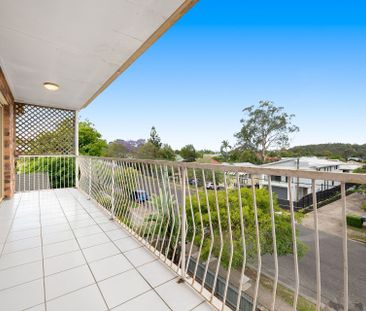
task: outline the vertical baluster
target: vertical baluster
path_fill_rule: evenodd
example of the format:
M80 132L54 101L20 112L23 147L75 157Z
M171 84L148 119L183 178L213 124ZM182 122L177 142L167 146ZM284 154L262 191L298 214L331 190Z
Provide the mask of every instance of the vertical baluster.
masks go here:
M274 261L275 271L275 275L272 294L272 301L271 310L274 311L275 309L276 296L278 283L279 269L278 264L277 243L276 238L275 217L274 209L273 196L271 180L271 176L268 175L268 185L269 197L270 209L271 217L272 235L273 251Z
M257 273L255 289L253 300L253 305L252 310L255 311L257 307L257 303L259 290L261 272L262 264L261 254L260 235L259 229L258 214L257 205L256 194L256 190L254 177L252 174L251 179L251 183L253 202L254 215L255 219L256 238L257 256L258 264L257 269Z
M240 218L241 238L242 240L243 258L240 281L236 306L236 311L239 311L240 307L242 290L243 290L243 286L245 275L245 270L247 257L246 250L245 228L244 223L244 217L242 201L241 186L240 187L239 173L236 173L236 178L238 190L238 198L239 208Z
M233 237L231 223L231 215L230 210L229 197L227 181L227 174L225 171L224 175L224 179L225 193L227 212L228 222L228 228L230 243L230 249L229 262L227 272L225 288L224 293L223 302L221 310L223 311L225 306L230 278L234 249L233 241Z
M290 204L291 224L292 232L293 254L294 263L295 275L295 292L294 294L293 307L295 311L297 309L297 305L299 292L299 276L298 259L297 246L296 227L295 216L293 200L292 189L292 178L288 176L288 184L289 198Z
M181 219L181 223L182 221L181 228L181 277L185 282L186 276L185 270L186 262L186 184L185 182L187 173L186 168L182 168L182 200Z
M115 160L112 160L111 177L111 215L110 219L113 220L114 220L115 214L115 163L116 165Z
M316 180L312 179L312 190L313 206L314 222L315 236L315 240L316 272L317 296L316 303L316 311L320 311L321 303L321 282L320 261L320 249L319 242L318 221L317 201L316 188Z
M349 291L348 286L348 246L347 241L348 243L347 228L347 211L346 192L345 183L343 182L342 181L341 186L342 211L343 230L342 234L343 256L343 264L344 298L344 311L348 311L349 307L348 306L349 295L348 297Z

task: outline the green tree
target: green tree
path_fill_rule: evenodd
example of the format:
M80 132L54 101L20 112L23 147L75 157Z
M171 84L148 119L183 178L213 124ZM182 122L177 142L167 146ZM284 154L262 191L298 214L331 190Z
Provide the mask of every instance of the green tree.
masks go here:
M80 154L84 155L97 156L102 156L105 152L108 146L106 140L102 139L102 135L95 129L94 124L87 120L85 121L79 122L79 150Z
M229 154L229 161L234 162L249 162L255 164L259 164L260 162L260 160L257 155L256 152L250 149L235 148L236 149L232 149Z
M229 228L226 195L225 191L217 191L217 202L215 193L212 191L208 192L208 200L206 200L206 196L204 191L199 191L199 202L194 195L191 199L187 198L186 204L188 221L188 240L192 238L193 234L192 230L194 221L197 229L201 226L201 218L203 223L203 228L210 228L209 218L211 218L213 231L213 235L205 236L202 252L202 260L207 259L211 242L213 242L213 255L218 257L220 246L219 230L220 224L225 241L228 237ZM262 255L273 253L272 233L271 216L269 202L269 192L265 189L258 189L256 192L261 251ZM255 217L253 203L252 190L247 188L242 188L241 193L243 220L245 225L246 253L249 258L256 258L257 254ZM230 216L234 247L233 262L233 268L241 268L243 260L242 238L240 212L240 207L238 195L238 191L236 190L228 190L228 203L230 207ZM277 250L279 257L293 253L292 232L290 214L280 209L275 198L274 203L275 210L282 213L276 213L275 219ZM230 251L230 243L224 242L223 248L222 261L223 266L227 267L229 261ZM307 248L303 242L297 239L298 256L302 257L306 252ZM197 246L201 240L201 233L197 232L195 236L194 242ZM301 214L296 214L297 221L301 221ZM190 217L192 207L194 218ZM211 216L207 215L210 208ZM199 215L201 209L202 219Z
M128 152L128 151L124 145L115 141L114 142L110 142L106 151L105 154L108 157L124 158L127 156Z
M240 132L236 133L235 136L238 141L238 146L244 149L250 149L259 153L261 162L265 162L266 152L272 148L280 148L288 146L289 142L289 135L300 130L297 126L292 124L292 120L294 115L284 112L284 108L275 106L273 102L269 101L260 101L258 107L252 106L244 108L245 117L240 121L242 125Z
M221 144L220 150L221 154L225 161L227 161L229 157L229 152L231 148L230 144L228 140L223 140Z
M139 147L134 154L136 158L143 159L157 159L159 156L159 148L149 141L148 142Z
M156 148L160 149L162 145L162 143L160 137L157 132L155 127L153 126L151 129L150 133L150 137L148 141L149 142L155 146Z
M180 154L186 162L193 162L197 159L198 155L193 145L192 144L188 144L181 149Z
M173 161L175 160L176 156L174 151L171 147L170 145L166 144L165 143L159 151L159 158L162 159Z

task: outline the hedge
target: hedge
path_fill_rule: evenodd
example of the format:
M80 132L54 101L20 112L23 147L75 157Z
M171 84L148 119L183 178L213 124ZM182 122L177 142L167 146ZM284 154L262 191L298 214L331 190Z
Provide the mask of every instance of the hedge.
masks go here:
M362 228L363 226L363 220L360 216L354 215L347 215L347 225L358 228Z

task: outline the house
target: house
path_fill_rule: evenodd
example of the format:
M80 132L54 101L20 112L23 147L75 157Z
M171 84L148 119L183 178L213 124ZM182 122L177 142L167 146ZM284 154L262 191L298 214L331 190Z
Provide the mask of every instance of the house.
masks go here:
M278 161L261 165L261 167L272 168L308 170L322 172L344 172L348 168L347 164L338 160L331 160L314 157L302 157L298 158L284 158ZM312 183L310 179L293 177L291 180L291 191L293 200L297 201L312 192ZM289 186L289 181L287 176L271 176L272 191L276 193L279 199L289 200L290 194L288 190ZM339 185L336 181L316 180L316 191L321 191L329 189ZM268 186L268 178L264 174L259 182L261 186Z

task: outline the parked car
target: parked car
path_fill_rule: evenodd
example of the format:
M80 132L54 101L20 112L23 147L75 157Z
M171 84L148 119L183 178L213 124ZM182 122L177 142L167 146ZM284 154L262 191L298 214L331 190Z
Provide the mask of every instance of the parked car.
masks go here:
M131 193L131 199L139 203L143 203L149 200L149 197L146 191L144 190L136 190Z
M190 179L189 180L189 184L192 185L199 185L200 181L198 178L194 179L196 178L192 178Z
M210 190L214 190L215 188L215 186L213 182L207 182L206 185L206 189ZM218 184L220 185L216 185L216 190L223 190L225 188L224 185Z

